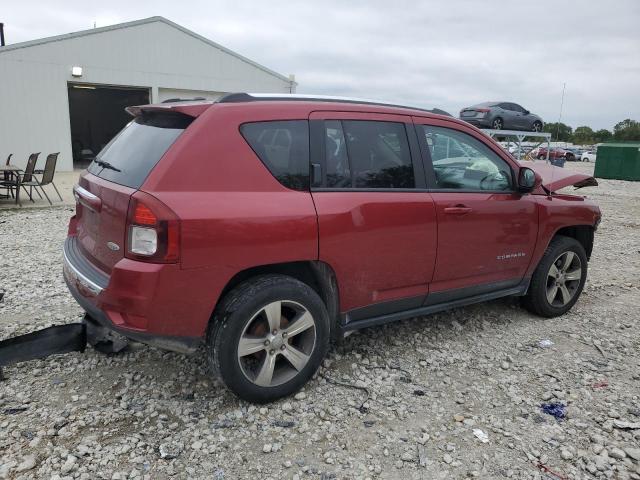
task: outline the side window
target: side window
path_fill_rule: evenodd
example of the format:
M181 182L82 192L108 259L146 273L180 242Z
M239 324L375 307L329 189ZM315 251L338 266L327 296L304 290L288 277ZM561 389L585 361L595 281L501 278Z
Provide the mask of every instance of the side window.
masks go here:
M414 173L405 126L401 123L376 121L325 121L325 130L326 186L330 188L415 188Z
M304 120L296 120L294 121L275 121L259 122L243 124L240 129L242 135L273 176L283 185L294 190L309 190L309 139L308 122Z
M468 134L447 128L419 125L423 132L430 154L437 184L435 188L471 191L512 191L512 175L509 165L488 147Z
M340 121L325 121L325 147L326 169L326 187L331 188L346 188L351 187L351 175L349 163L347 155L347 149L342 126Z

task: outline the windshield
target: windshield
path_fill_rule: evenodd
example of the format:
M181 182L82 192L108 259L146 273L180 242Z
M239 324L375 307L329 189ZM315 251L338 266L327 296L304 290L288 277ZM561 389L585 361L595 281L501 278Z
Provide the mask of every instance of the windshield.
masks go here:
M145 114L134 119L117 135L109 142L90 165L87 170L92 174L109 181L133 188L139 188L151 171L169 148L194 119L185 115L172 113L162 113L160 114Z

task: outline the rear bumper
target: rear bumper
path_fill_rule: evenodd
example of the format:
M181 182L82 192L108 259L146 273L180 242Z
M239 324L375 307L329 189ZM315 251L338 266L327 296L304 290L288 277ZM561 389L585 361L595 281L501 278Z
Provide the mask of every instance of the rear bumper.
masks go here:
M483 118L479 118L469 117L471 118L460 117L460 120L464 121L473 125L477 127L490 127L491 125L491 119L487 117Z
M110 276L92 266L77 247L75 237L68 237L65 242L63 252L63 274L70 293L91 318L103 326L131 339L165 349L185 353L193 353L202 343L202 326L197 327L198 336L175 334L175 330L194 329L193 324L177 317L171 306L171 299L165 298L163 303L158 301L158 297L164 289L163 284L174 281L180 270L177 265L165 265L147 264L124 259L115 266ZM189 306L184 306L183 315L189 315Z

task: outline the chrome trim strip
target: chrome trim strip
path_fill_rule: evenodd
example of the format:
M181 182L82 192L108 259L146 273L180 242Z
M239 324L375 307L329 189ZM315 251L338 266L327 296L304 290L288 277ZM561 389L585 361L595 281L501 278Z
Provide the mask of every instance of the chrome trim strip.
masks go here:
M86 288L94 295L99 295L104 289L91 280L79 271L71 262L68 257L66 253L63 248L64 265L63 268L66 269L71 276Z
M98 197L79 185L80 184L76 184L73 188L74 194L77 194L82 196L92 201L96 201L100 200L99 197Z

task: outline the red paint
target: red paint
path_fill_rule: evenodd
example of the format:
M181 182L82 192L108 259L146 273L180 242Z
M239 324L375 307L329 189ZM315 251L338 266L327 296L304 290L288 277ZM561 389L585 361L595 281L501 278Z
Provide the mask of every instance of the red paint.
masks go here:
M241 124L252 120L361 119L420 123L458 129L483 142L517 171L521 166L496 143L474 127L455 119L397 107L319 102L268 102L222 104L164 105L144 108L175 110L198 117L165 154L138 191L83 173L79 185L100 199L100 210L80 202L69 226L69 236L76 235L85 258L111 277L107 289L90 300L121 328L158 335L202 337L222 291L235 274L252 267L289 262L323 261L335 271L341 312L382 302L531 275L555 231L568 225L595 225L600 216L597 206L580 197L561 195L546 196L541 188L536 194L451 193L422 191L348 191L300 192L285 188L268 171L238 132ZM176 228L167 232L166 241L176 263L160 263L126 255L128 224L157 225L166 220ZM118 244L119 250L108 249L107 242Z

